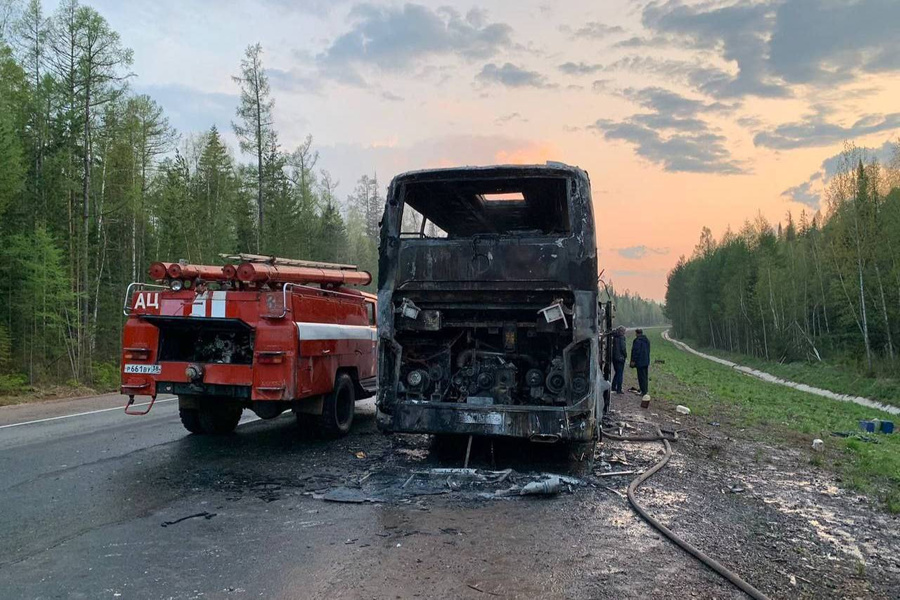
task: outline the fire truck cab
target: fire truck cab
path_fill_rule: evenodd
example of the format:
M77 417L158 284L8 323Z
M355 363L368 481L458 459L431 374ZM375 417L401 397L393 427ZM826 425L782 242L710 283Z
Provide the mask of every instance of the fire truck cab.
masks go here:
M181 422L190 433L222 434L234 431L245 408L265 419L275 418L290 408L304 427L313 425L328 436L346 435L352 424L356 400L374 395L376 360L376 301L373 295L346 286L369 284L372 275L348 265L287 260L253 255L238 255L241 264L221 267L180 263L154 263L148 271L155 284L132 283L126 292L120 391L130 397L125 411L132 415L148 413L158 394L177 394ZM133 403L138 396L151 397L145 411L136 411Z

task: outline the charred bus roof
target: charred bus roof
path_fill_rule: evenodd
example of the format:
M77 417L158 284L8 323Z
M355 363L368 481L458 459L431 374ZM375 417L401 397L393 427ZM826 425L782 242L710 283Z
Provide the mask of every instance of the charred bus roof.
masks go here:
M412 171L396 176L391 187L391 204L403 203L414 209L447 233L448 237L468 237L485 234L534 233L539 235L558 234L565 235L571 232L570 194L576 189L588 190L587 175L580 169L559 163L549 163L545 165L507 165L484 167L467 167ZM574 180L579 180L583 185L569 185Z

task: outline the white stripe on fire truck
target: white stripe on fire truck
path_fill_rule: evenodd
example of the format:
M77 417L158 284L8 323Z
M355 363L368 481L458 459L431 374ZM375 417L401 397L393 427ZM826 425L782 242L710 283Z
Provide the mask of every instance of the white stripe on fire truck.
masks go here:
M226 314L225 312L226 308L226 291L212 291L211 312L210 316L216 318L225 318Z
M196 296L193 302L190 317L207 317L207 302L208 296L206 292L204 292Z
M377 337L377 333L375 327L317 323L298 322L297 324L299 339L302 341L315 340L331 340L346 339L376 341Z

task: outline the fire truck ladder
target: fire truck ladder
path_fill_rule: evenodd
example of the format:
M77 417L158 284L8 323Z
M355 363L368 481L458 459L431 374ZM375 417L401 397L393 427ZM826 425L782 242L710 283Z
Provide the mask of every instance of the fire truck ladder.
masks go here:
M219 255L224 260L237 262L241 263L246 262L266 264L274 266L285 266L315 268L345 270L359 270L357 265L302 260L298 259L291 259L272 256L240 253L241 254L228 254L224 253Z

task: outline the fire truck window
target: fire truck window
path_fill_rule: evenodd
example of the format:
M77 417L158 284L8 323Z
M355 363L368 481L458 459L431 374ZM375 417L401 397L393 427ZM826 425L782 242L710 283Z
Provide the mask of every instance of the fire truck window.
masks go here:
M374 304L370 302L365 303L367 313L368 321L369 325L373 326L376 325L375 314L375 309Z

